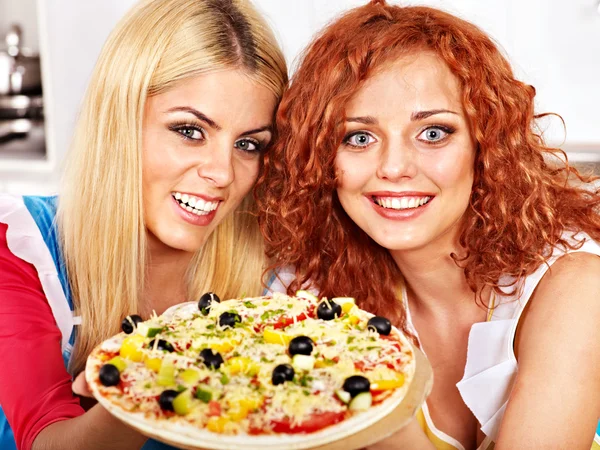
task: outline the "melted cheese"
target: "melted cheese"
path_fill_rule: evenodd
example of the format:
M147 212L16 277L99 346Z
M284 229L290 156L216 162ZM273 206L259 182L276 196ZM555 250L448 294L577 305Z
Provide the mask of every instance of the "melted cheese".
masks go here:
M113 388L101 388L116 397L116 401L128 410L134 409L156 417L164 416L156 399L164 389L189 390L192 394L199 385L209 388L221 409L222 433L248 432L250 426L267 431L272 420L287 420L298 425L315 413L328 411L335 412L347 411L347 406L339 401L335 395L349 376L360 374L372 381L394 379L400 374L410 377L413 357L409 346L401 339L382 339L376 332L365 329L369 315L355 306L340 318L328 321L304 317L312 316L318 303L313 299L290 297L281 293L273 296L224 301L212 305L208 315L204 316L195 308L187 305L173 314L151 318L152 326L163 328L154 338L147 338L142 349L145 358L159 358L165 364L174 366L172 385L158 384L159 375L141 363L130 362L121 375L124 385L123 393ZM265 342L262 331L265 325L271 326L283 320L291 324L278 330L288 336L309 336L314 342L313 354L318 364L309 372L296 372L294 380L274 386L271 381L273 370L278 364L292 364L286 345ZM182 420L204 428L209 420L210 405L194 398L192 411L184 417L171 416L169 420ZM208 367L199 359L199 352L205 348L219 349L224 361L218 371ZM220 328L219 316L228 310L241 316L241 322L234 328ZM176 352L170 353L156 348L158 340L165 340L175 347ZM191 368L197 371L197 380L187 381L181 375L183 371ZM236 371L232 370L228 362L238 357ZM149 348L150 339L155 339L154 348Z

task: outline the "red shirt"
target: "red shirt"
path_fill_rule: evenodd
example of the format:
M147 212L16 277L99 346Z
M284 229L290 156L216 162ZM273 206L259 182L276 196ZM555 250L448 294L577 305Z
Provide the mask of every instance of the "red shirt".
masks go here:
M54 422L79 416L85 412L72 392L71 387L72 380L64 365L61 350L61 335L46 299L35 267L19 258L8 250L6 235L7 225L0 222L0 404L14 433L17 449L30 449L37 434L44 428Z

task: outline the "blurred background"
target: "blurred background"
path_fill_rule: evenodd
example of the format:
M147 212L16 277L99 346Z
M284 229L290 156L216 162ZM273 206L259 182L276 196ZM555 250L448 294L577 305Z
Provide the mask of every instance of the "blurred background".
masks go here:
M110 30L135 0L0 0L0 191L18 194L49 194L57 191L63 159L68 149L80 102L100 49ZM423 4L441 8L473 22L490 34L503 49L520 79L535 86L537 91L537 112L557 112L565 120L566 130L559 118L549 119L542 124L549 142L564 149L572 163L600 173L600 24L600 0L404 0L400 4ZM316 31L345 9L364 4L366 0L253 0L275 28L292 72L299 53Z

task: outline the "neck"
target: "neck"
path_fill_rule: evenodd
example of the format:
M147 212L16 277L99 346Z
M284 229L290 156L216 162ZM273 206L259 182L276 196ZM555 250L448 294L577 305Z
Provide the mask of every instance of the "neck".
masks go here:
M446 236L441 242L437 241L425 247L408 251L400 250L390 252L403 276L409 297L411 307L414 311L419 310L425 313L438 315L447 313L456 314L457 308L463 306L470 309L477 306L474 300L474 294L467 284L463 269L457 265L450 255L455 254L459 256L464 255L464 250L458 242L458 234L451 236Z
M188 300L186 273L193 257L192 253L167 247L163 244L157 245L150 239L148 259L146 267L146 277L142 299L141 313L146 317L154 311L159 315L169 307Z

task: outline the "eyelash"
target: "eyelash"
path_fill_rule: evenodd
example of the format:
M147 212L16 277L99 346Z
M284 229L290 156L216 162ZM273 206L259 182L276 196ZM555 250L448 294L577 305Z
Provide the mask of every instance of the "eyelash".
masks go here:
M423 129L419 132L418 136L422 135L425 132L432 129L438 129L447 134L440 139L436 141L430 141L423 139L418 139L428 145L437 145L441 143L446 141L456 130L455 128L443 125L429 125Z
M371 144L368 144L364 146L360 146L353 144L349 142L352 137L363 134L368 136L372 139L375 139L371 134L365 131L354 131L352 132L347 134L343 139L343 143L348 146L354 148L363 149L361 148L366 148L366 147Z
M205 138L205 130L201 127L195 124L187 122L178 122L169 126L170 130L175 132L183 139L189 141L203 141ZM185 135L181 132L184 130L192 130L200 132L202 137L199 139L195 139Z
M170 125L169 128L170 130L175 132L183 139L187 141L200 142L205 140L205 132L204 128L192 123L186 122L180 122ZM235 141L236 147L243 152L248 154L259 153L263 151L265 146L263 142L256 139L250 138L242 138ZM236 145L241 141L246 141L251 143L256 147L254 150L250 150L242 149ZM200 132L202 137L198 139L187 136L182 133L183 130L192 130Z

